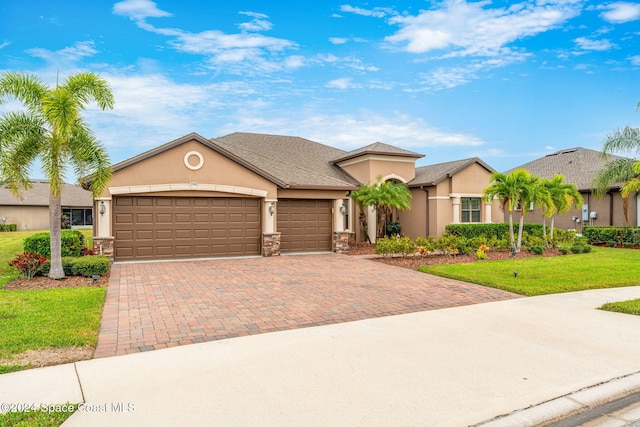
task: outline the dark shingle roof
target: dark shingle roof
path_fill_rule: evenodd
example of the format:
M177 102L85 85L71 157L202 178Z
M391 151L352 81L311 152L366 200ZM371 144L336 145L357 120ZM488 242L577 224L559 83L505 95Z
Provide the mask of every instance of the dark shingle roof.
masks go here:
M20 197L15 197L6 185L0 186L0 205L41 206L49 206L49 196L50 192L48 182L41 180L32 180L32 188L21 191ZM62 199L61 197L62 206L75 207L91 207L93 204L93 199L91 193L78 186L64 183L62 190Z
M588 190L592 189L592 182L597 173L601 170L608 161L622 158L621 157L612 155L607 158L603 157L600 151L577 147L558 151L527 163L506 172L508 173L515 169L525 169L535 175L545 178L551 178L558 173L564 175L566 182L575 184L579 190Z
M369 154L374 154L406 157L419 158L425 157L423 155L379 142L374 143L369 145L343 154L333 160L334 163L337 163L364 155Z
M354 189L360 184L349 175L333 164L332 160L345 153L341 150L299 137L248 133L234 133L210 140L215 144L243 159L255 167L285 183L288 188L327 188Z
M416 168L416 177L408 183L409 187L425 186L435 185L454 175L474 163L478 163L490 172L496 171L480 159L476 157L475 158L471 158L420 167Z

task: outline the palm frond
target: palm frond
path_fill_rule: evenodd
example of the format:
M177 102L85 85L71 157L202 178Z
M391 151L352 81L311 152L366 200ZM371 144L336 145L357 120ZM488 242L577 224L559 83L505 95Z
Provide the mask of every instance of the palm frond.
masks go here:
M89 72L74 74L66 79L63 85L72 95L76 99L80 101L82 109L89 101L95 101L102 110L108 109L112 109L114 105L114 99L108 82L97 74Z
M621 129L617 129L608 135L603 147L603 153L607 154L614 153L632 153L637 157L640 153L640 128L627 126Z
M597 197L601 197L603 195L613 186L622 184L635 176L634 168L635 160L628 158L621 158L605 163L603 168L594 178L592 184L594 188L594 193Z

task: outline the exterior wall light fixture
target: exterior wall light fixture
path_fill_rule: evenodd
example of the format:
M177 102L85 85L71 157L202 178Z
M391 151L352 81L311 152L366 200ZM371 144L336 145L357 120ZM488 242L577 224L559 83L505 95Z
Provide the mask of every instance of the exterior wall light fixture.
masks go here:
M275 202L271 202L270 207L269 205L268 211L271 216L273 216L275 211Z
M106 207L104 201L101 201L99 207L99 212L101 216L105 214L106 210Z

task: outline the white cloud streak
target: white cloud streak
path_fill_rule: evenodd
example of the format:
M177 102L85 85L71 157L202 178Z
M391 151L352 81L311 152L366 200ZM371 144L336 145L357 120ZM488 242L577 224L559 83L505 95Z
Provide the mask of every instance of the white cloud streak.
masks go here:
M640 19L640 4L627 2L616 2L597 7L602 10L606 10L599 15L607 21L614 24L619 24L634 21Z

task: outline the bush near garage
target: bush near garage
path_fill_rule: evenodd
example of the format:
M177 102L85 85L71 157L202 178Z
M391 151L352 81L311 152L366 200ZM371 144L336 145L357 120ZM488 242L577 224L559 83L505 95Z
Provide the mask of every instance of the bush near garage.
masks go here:
M84 237L80 231L76 230L61 230L61 253L62 257L77 257L81 255L83 248L85 244ZM50 241L50 232L42 232L29 237L24 240L24 251L39 254L44 257L49 258L51 257Z
M95 275L102 276L109 272L111 262L105 255L96 255L94 256L72 257L62 257L62 264L65 275L70 276L78 276L91 277ZM50 268L50 261L45 262L40 271L42 275L48 275Z
M619 246L634 247L640 247L640 227L626 227L604 226L588 226L583 228L582 233L589 244L602 245L604 244L611 247Z

